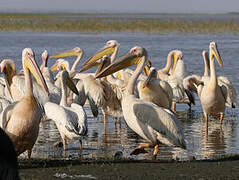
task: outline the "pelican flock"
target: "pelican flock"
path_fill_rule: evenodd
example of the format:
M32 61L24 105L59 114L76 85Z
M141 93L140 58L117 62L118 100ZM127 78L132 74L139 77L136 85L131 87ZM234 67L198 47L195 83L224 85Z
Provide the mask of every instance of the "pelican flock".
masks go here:
M203 50L204 70L204 75L188 75L181 50L170 50L165 67L157 70L153 65L154 60L150 59L146 48L139 46L132 47L129 52L118 58L120 44L115 40L108 40L104 47L82 63L81 67L77 68L83 60L84 51L79 47L49 56L47 49L41 54L42 63L40 68L36 62L35 55L32 49L26 47L22 52L22 71L16 67L14 60L4 58L0 63L0 68L3 78L0 79L0 114L0 127L12 142L17 156L27 151L28 161L30 166L31 153L38 136L40 122L46 117L55 123L61 137L63 145L63 157L67 156L67 139L77 138L80 143L80 154L82 154L84 144L82 140L85 135L87 137L89 117L85 110L87 99L95 118L102 111L104 118L104 132L106 132L106 122L107 116L111 116L119 120L123 118L127 126L145 141L141 144L136 144L136 148L131 151L130 155L137 155L141 153L147 153L146 148L153 148L153 159L156 159L161 145L180 147L183 151L187 151L187 141L184 136L184 131L176 112L176 103L185 103L190 106L195 103L193 92L199 97L205 121L207 124L211 115L218 116L222 126L226 105L234 109L237 105L237 93L231 81L226 77L217 75L215 65L215 59L222 68L223 62L215 42L209 43L209 53ZM71 68L68 60L63 59L74 55L76 58ZM98 69L95 73L84 73L96 65ZM52 66L48 68L48 61L54 62ZM136 64L135 71L129 68Z

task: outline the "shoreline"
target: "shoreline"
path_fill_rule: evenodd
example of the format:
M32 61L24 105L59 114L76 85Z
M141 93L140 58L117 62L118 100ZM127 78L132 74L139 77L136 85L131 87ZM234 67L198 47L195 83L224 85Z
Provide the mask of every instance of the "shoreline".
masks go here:
M239 173L238 169L239 165L239 157L237 154L232 160L232 157L224 159L218 160L196 160L179 162L175 161L173 162L151 161L119 160L109 161L99 160L94 162L80 161L72 163L67 163L62 166L57 162L58 166L51 166L50 168L48 163L44 164L40 167L20 168L19 173L21 179L52 179L56 178L75 179L143 179L149 179L147 178L156 179L197 179L201 178L208 179L234 179L239 177ZM25 161L25 162L27 166L27 161ZM63 161L64 164L67 161Z
M75 32L90 33L119 32L142 32L155 34L162 33L176 32L183 33L222 33L226 32L233 33L239 32L239 13L217 14L139 14L141 13L133 14L128 13L124 14L116 13L117 14L104 13L93 14L79 13L53 13L49 14L45 13L0 13L0 32L7 32L11 31L22 32Z

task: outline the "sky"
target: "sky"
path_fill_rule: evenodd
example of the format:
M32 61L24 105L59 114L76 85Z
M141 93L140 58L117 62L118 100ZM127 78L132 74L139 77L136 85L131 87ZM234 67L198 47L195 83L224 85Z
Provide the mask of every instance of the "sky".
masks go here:
M239 12L239 0L0 0L0 12L63 12L86 13L125 13L123 12L132 13L220 13L235 12Z

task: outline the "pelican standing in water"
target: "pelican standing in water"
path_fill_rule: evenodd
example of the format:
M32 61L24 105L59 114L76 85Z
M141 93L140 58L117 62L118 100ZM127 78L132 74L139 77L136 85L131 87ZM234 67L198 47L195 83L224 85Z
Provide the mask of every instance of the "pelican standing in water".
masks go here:
M125 94L122 100L122 107L123 113L125 120L129 127L139 135L148 141L150 143L139 145L130 155L136 155L145 152L144 148L154 148L153 157L155 159L159 149L159 144L162 143L168 145L179 146L186 149L186 141L185 143L183 132L181 128L180 123L176 116L168 110L160 107L150 102L145 101L136 97L134 94L134 90L136 83L136 81L140 74L143 70L146 64L147 60L147 51L141 47L137 46L132 48L128 54L116 61L100 72L96 74L96 78L104 77L130 65L139 64L130 79L127 85Z
M114 117L118 119L118 120L120 124L120 118L122 115L121 100L122 94L121 87L117 84L123 84L118 81L120 81L110 75L109 79L108 77L101 80L95 80L94 76L89 76L83 79L85 90L85 92L91 96L95 103L98 107L102 107L102 111L104 116L104 129L106 129L106 123L107 115L113 116ZM99 68L102 68L106 66L107 63L108 63L112 63L116 57L117 54L119 49L119 43L115 40L109 40L103 48L98 51L91 57L86 61L80 71L81 72L82 72L92 67L100 64L99 62L102 58L106 60L108 57L107 56L111 55L110 58L110 62L107 59L107 62L103 60L103 65Z
M187 81L185 86L192 87L191 89L196 89L196 90L201 102L205 120L208 125L208 115L220 115L220 122L222 123L224 115L226 99L222 89L219 85L215 67L214 58L214 56L222 68L223 62L217 48L217 46L215 42L211 42L209 46L209 56L210 76L207 78L205 75L203 79L198 76L190 76L186 78L186 82Z
M184 89L183 84L183 79L186 77L187 73L185 65L182 59L183 55L181 51L179 50L173 50L171 51L170 51L167 57L167 62L164 68L157 70L157 78L168 82L172 88L173 92L173 99L172 108L173 112L176 112L176 103L184 103L188 104L191 109L191 104L195 104L194 96L193 96L192 92L189 91ZM172 62L175 62L173 63L173 67L171 70Z
M227 77L223 76L217 76L218 84L221 88L224 96L226 100L226 106L233 108L235 108L236 107L238 103L237 102L237 93L235 89L232 84L232 83ZM210 70L209 63L209 56L207 51L203 51L202 53L204 61L205 66L204 75L202 78L202 81L209 80L210 76L209 75Z
M66 84L74 93L78 94L78 92L67 71L61 71L60 74L61 85L62 91L62 95L60 105L56 104L57 103L47 102L44 106L45 112L47 117L55 122L58 129L60 133L63 143L64 152L64 156L66 156L66 138L72 139L75 137L83 136L86 135L87 131L87 117L83 107L75 103L72 103L70 107L69 107L67 103L66 88ZM80 138L80 147L82 153L82 142Z
M47 86L38 66L35 60L33 51L29 48L25 48L22 53L22 63L24 71L25 83L25 93L21 100L10 105L4 110L2 120L3 128L7 134L8 134L14 145L18 157L22 153L27 150L28 154L28 162L30 165L30 160L32 149L35 143L38 136L39 128L39 124L42 117L43 111L39 103L33 94L33 89L32 80L30 72L32 73L36 80L41 86L49 97L49 92Z

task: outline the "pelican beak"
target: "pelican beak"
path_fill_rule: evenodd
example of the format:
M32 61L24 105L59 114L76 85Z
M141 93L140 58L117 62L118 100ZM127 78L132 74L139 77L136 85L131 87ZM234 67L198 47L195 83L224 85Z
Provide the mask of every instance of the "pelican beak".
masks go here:
M58 70L58 66L57 61L55 64L51 66L50 71L54 72Z
M66 78L66 84L70 89L71 90L77 95L79 95L79 93L74 83L70 77L68 75Z
M173 56L174 62L172 72L174 72L177 64L177 62L179 58L177 54L175 52Z
M38 83L39 84L40 84L47 94L49 97L49 91L44 78L35 60L34 56L27 55L24 60L24 64L23 64L26 70L29 70L33 75Z
M62 52L58 54L51 56L49 57L52 58L61 58L73 56L77 56L77 57L82 55L82 51L78 52L74 51L74 49L71 50Z
M148 76L146 80L145 80L143 84L143 88L147 87L149 84L149 83L153 76L151 75L153 75L153 71L151 71Z
M97 52L84 63L83 66L88 65L86 64L90 64L100 59L104 56L106 55L107 56L114 53L114 52L116 48L116 46L105 46L105 47Z
M94 63L84 65L79 71L80 73L85 71L93 67L101 65L100 64L100 62L97 61L93 62Z
M109 66L110 65L110 61L106 60L102 60L102 61L98 67L97 71L94 73L97 74L105 68Z
M50 70L53 72L58 71L59 70L59 66L57 62L55 64L51 66ZM61 71L62 70L66 70L66 68L64 64L60 64Z
M148 60L147 64L145 66L143 71L146 76L149 76L150 73L151 62ZM148 63L149 61L150 63Z
M213 57L215 57L221 68L223 65L223 61L217 48L217 46L215 42L211 42L210 45L210 53L209 51L210 55L210 58L212 61Z
M115 72L127 67L134 65L139 63L142 57L139 57L130 53L127 54L121 58L117 60L113 63L109 65L109 66L105 68L100 72L96 74L95 73L95 78L100 78L114 73Z

